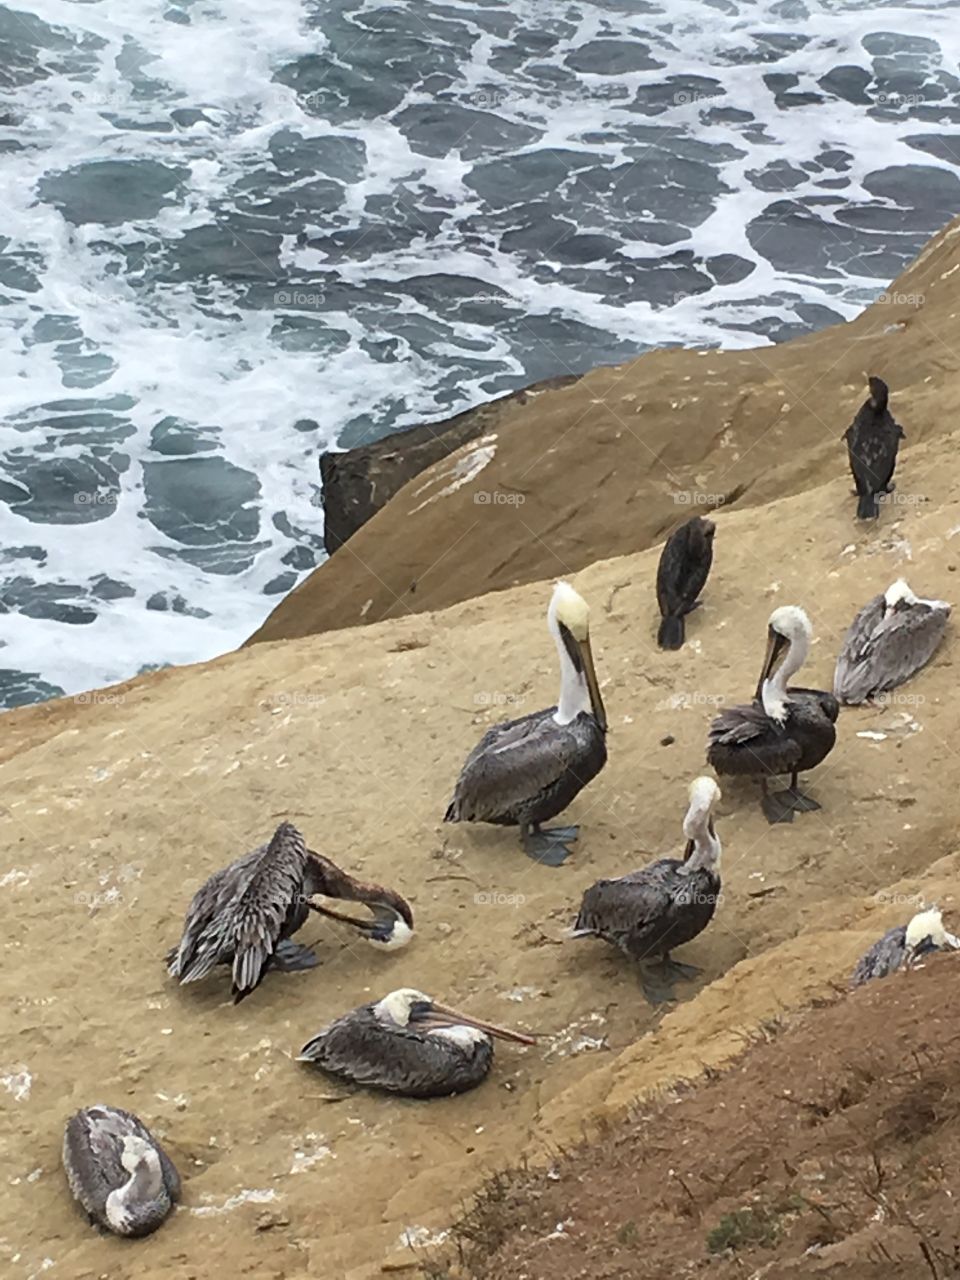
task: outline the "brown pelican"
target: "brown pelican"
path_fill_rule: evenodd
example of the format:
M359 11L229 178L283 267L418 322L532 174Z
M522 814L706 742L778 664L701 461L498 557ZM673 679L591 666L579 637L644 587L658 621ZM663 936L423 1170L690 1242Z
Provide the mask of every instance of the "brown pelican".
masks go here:
M868 380L870 394L843 436L847 444L850 468L853 475L858 496L857 518L862 519L875 519L879 514L876 496L893 491L892 482L900 441L904 436L903 430L895 421L888 408L888 387L881 379L871 376Z
M658 644L661 648L675 650L683 646L685 635L685 616L699 606L698 598L707 580L712 565L715 524L709 520L698 516L690 519L672 533L666 542L659 562L657 576L657 597L662 618L658 635Z
M559 705L491 727L467 758L443 821L476 821L521 827L523 848L533 860L559 867L570 853L567 842L577 839L577 826L542 830L539 825L561 813L605 765L607 723L590 648L588 605L565 581L556 583L546 618L558 650L561 670Z
M433 1001L428 995L410 988L393 991L378 1002L363 1005L331 1022L302 1048L298 1060L312 1063L333 1077L353 1084L417 1098L426 1098L463 1093L481 1083L490 1071L493 1055L492 1036L531 1046L536 1039L472 1018Z
M239 1002L259 985L269 968L290 972L314 967L318 960L309 948L290 942L291 935L301 928L311 910L354 926L367 941L386 950L404 945L412 936L413 916L405 899L388 888L355 880L328 859L307 849L300 831L286 821L278 827L269 843L261 846L212 875L196 893L188 909L180 944L166 956L169 974L184 984L204 978L218 965L232 964L234 1002ZM357 920L309 900L317 894L364 903L372 912L372 920Z
M689 807L682 826L687 842L683 859L665 858L617 879L599 881L585 891L571 937L596 936L617 946L635 961L659 960L659 977L668 981L663 985L653 983L645 973L642 977L645 992L653 1003L672 998L669 977L693 978L701 970L671 961L668 953L699 935L712 920L721 890L719 864L722 846L714 828L712 810L721 793L714 779L705 776L695 779L689 789Z
M97 1104L79 1111L67 1121L63 1145L63 1165L72 1194L85 1211L91 1223L124 1236L146 1236L160 1226L180 1197L180 1179L172 1162L138 1117L124 1110Z
M724 709L712 722L708 739L707 760L720 775L760 775L763 787L763 810L770 823L793 822L794 810L816 810L821 805L798 790L798 773L816 767L833 748L836 737L835 723L840 707L832 693L788 686L787 681L804 665L813 631L806 613L797 606L781 606L770 615L768 626L768 646L754 703ZM790 788L771 796L766 789L769 776L791 774Z
M842 703L858 704L903 684L928 662L942 640L951 608L947 601L919 599L901 578L891 585L885 593L875 596L857 614L843 641L834 676L834 693Z
M960 949L960 939L944 930L940 909L930 908L915 915L906 926L899 926L889 931L870 948L859 961L851 978L851 986L859 986L872 979L885 977L901 968L910 968L926 953L948 948Z

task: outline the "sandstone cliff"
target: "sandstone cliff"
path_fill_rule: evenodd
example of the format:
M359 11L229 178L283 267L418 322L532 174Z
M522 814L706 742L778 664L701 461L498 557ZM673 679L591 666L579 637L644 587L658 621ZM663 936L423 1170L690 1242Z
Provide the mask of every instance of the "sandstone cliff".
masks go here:
M900 505L885 504L878 525L859 527L832 432L819 447L835 478L801 493L719 513L714 571L683 651L661 655L653 649L655 548L599 562L575 576L593 608L595 653L610 717L610 765L569 811L583 832L573 860L557 871L530 864L509 831L443 826L439 821L461 760L490 721L548 703L555 694L555 659L542 619L550 588L544 581L413 617L243 650L206 665L158 673L100 695L6 714L7 756L0 769L4 999L8 1014L0 1067L5 1119L0 1151L8 1183L0 1212L0 1258L13 1280L47 1274L76 1280L229 1276L365 1278L416 1265L406 1241L431 1239L487 1173L526 1154L536 1160L642 1094L729 1059L762 1020L804 1005L846 978L857 956L881 931L911 914L916 899L938 900L956 930L959 798L952 785L960 726L953 629L931 667L884 708L843 711L836 751L807 781L824 808L786 828L768 828L750 786L725 786L717 824L724 842L724 901L710 930L683 952L705 975L661 1021L646 1006L630 966L602 944L563 942L563 932L588 884L678 848L687 782L702 769L705 726L720 700L742 697L754 687L769 609L787 601L807 606L818 634L804 683L829 686L838 641L859 604L902 572L920 593L956 600L960 487L955 438L933 429L955 402L939 334L926 332L927 369L917 360L898 406L912 438L898 474ZM350 870L394 885L412 899L419 931L408 949L385 956L359 947L332 923L307 926L323 964L308 974L274 977L237 1009L220 978L184 991L170 985L162 963L194 888L214 869L265 837L284 816ZM340 1091L292 1060L304 1040L337 1013L400 985L414 985L482 1015L542 1034L536 1049L500 1046L490 1081L465 1097L420 1104ZM73 1108L99 1100L135 1109L165 1139L185 1178L184 1205L157 1234L135 1245L95 1235L73 1208L58 1163L63 1120ZM800 388L817 409L822 350ZM946 271L947 241L927 261Z

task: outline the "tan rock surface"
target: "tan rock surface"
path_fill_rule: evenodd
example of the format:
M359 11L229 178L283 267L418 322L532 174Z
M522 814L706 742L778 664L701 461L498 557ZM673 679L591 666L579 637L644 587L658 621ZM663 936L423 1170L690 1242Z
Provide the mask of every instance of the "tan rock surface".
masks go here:
M484 593L580 569L601 559L650 547L707 499L745 507L759 505L834 477L846 465L842 434L866 396L864 370L880 374L890 383L893 411L907 431L906 450L953 429L960 403L960 220L941 232L880 300L851 322L773 347L742 351L659 350L620 367L597 369L574 385L504 410L493 433L464 447L413 479L345 545L280 603L249 643L293 637L432 610Z
M558 871L525 860L511 831L439 823L460 763L487 723L555 697L555 657L542 620L550 585L544 582L416 617L242 651L206 665L154 674L90 699L25 709L3 716L8 756L0 767L0 864L6 1027L0 1059L4 1123L0 1152L7 1185L0 1209L0 1260L5 1275L68 1277L369 1277L404 1260L403 1231L425 1240L454 1216L463 1197L491 1170L581 1133L596 1115L737 1051L762 1020L844 980L866 943L913 911L907 897L937 898L956 929L957 759L956 637L952 626L934 663L885 708L843 711L835 753L807 780L824 810L770 830L750 786L725 786L717 825L724 841L724 900L712 927L682 953L708 980L656 1027L629 965L602 943L560 941L586 885L678 847L687 782L702 769L705 728L720 699L741 698L755 686L768 612L778 603L804 603L818 632L804 683L829 686L837 643L859 604L903 572L918 592L956 600L960 487L954 438L917 443L914 424L897 491L911 501L884 508L877 526L856 527L848 478L831 444L835 480L801 495L719 515L714 571L683 651L661 655L653 649L655 549L593 565L575 579L594 607L594 647L610 718L610 765L569 811L584 828L574 859ZM266 836L283 816L298 823L314 845L364 876L392 884L412 898L419 932L408 950L385 956L347 942L332 923L308 924L323 964L308 974L274 977L237 1009L222 978L181 992L167 981L160 957L177 938L188 897L207 874ZM336 1089L292 1060L302 1042L333 1015L399 985L415 985L479 1014L544 1034L537 1049L499 1046L491 1080L466 1097L420 1104L358 1094L329 1103ZM164 1138L185 1179L184 1207L154 1236L136 1245L96 1236L72 1206L58 1162L62 1125L71 1109L100 1100L133 1108ZM934 392L917 371L907 423L935 418ZM956 390L936 372L944 404Z

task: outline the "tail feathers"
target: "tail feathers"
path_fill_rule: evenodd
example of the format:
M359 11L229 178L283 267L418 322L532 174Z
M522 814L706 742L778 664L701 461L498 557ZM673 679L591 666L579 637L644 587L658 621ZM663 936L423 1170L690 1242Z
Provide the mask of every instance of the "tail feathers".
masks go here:
M456 801L452 801L446 811L443 820L445 822L455 822L459 821L459 814L458 814Z
M869 492L859 494L857 513L857 519L874 519L878 517L879 511L875 495Z
M661 649L674 650L682 647L685 637L685 629L684 616L667 616L662 619L658 633L658 644Z

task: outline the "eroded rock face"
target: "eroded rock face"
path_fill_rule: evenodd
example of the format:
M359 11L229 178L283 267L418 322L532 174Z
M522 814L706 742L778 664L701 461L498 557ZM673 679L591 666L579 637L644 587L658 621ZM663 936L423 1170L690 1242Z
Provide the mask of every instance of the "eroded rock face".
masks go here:
M506 407L525 403L537 392L567 385L577 380L576 374L552 378L465 411L449 419L427 424L396 433L381 440L341 452L326 452L320 457L325 523L324 541L330 555L375 514L411 479L458 448L491 429Z

